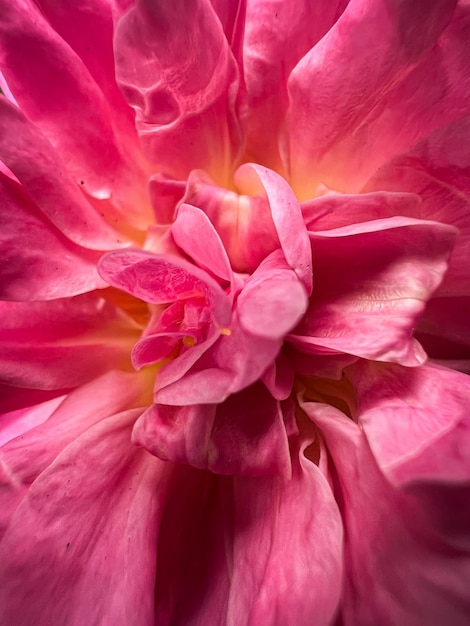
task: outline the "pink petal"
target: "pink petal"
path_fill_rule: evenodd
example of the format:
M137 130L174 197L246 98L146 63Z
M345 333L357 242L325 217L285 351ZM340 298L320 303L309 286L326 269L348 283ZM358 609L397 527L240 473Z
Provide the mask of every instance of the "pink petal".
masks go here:
M470 72L468 67L466 46L470 36L470 7L459 1L452 19L435 44L410 71L400 76L388 92L379 97L380 102L354 131L342 138L341 143L332 148L333 158L342 166L335 171L335 187L351 191L358 190L376 170L397 155L407 152L412 145L432 132L461 117L470 108ZM418 14L418 30L423 25L422 16ZM333 183L333 178L325 169L324 173Z
M177 217L171 231L178 246L196 262L202 268L210 271L217 276L229 282L232 280L232 272L229 260L221 240L214 227L202 210L184 203L178 209Z
M150 407L136 422L133 432L133 441L143 446L153 454L164 460L188 464L220 474L262 475L277 473L289 477L291 466L286 431L279 402L274 400L262 384L258 383L230 397L224 403L216 405L191 405L184 407L175 407L158 404Z
M458 545L456 534L462 538L469 521L468 494L433 485L434 500L418 489L408 493L394 488L380 472L363 433L355 422L333 407L319 403L305 403L303 408L322 433L328 450L330 471L334 477L335 494L340 504L345 530L345 573L340 621L345 626L365 626L390 625L411 626L452 624L458 626L465 626L468 620L469 603L467 582L470 571L468 552L462 544ZM459 508L463 513L463 523L455 515ZM441 508L446 502L448 509Z
M369 359L398 362L412 366L421 364L426 357L412 337L412 331L429 298L438 286L447 267L447 258L455 236L454 230L444 225L401 218L392 218L311 234L315 273L315 298L305 319L292 335L307 337L312 343L334 351L347 353Z
M297 626L326 626L332 623L337 607L341 590L342 560L342 527L337 507L328 484L316 466L299 453L293 452L293 477L290 481L242 478L235 481L234 489L235 505L235 532L233 557L232 592L229 598L227 623L238 623L240 615L244 615L243 624L266 624L281 626L291 623Z
M470 288L470 275L467 262L470 252L470 158L465 146L470 137L470 117L467 116L438 130L411 148L407 154L399 156L381 169L367 184L367 190L382 189L409 191L420 194L422 202L414 216L450 224L459 228L459 233L450 260L449 270L438 293L443 296L466 296Z
M305 289L294 272L286 268L282 253L275 252L268 257L248 280L237 299L237 307L242 327L248 332L254 335L270 339L283 339L286 334L293 329L300 320L307 309L308 301Z
M154 402L179 406L194 404L206 404L222 402L231 394L240 391L258 380L275 359L281 347L281 341L253 335L244 330L235 313L230 326L230 335L220 335L210 348L202 343L197 353L197 361L191 354L198 349L198 345L186 352L183 356L161 369L156 381ZM185 359L183 369L181 359ZM188 362L193 367L187 369ZM205 354L201 359L203 347Z
M131 347L139 335L139 328L118 309L95 294L86 294L81 296L44 302L0 302L0 309L3 325L0 335L2 350L0 356L0 374L2 381L15 386L42 389L63 389L82 384L107 371L114 368L131 369L129 355Z
M468 358L470 351L470 330L469 326L470 312L470 297L431 298L416 328L417 335L431 358L436 359L463 359Z
M350 194L332 193L320 196L302 203L301 207L304 221L308 231L323 231L359 223L396 216L402 216L419 217L420 196L412 193L390 192L377 191L377 192L358 194Z
M399 80L403 80L425 53L430 49L449 22L456 5L456 0L439 0L433 3L424 14L414 3L383 0L352 0L341 17L325 36L296 66L289 78L288 89L290 101L284 161L297 196L303 200L313 196L320 183L344 191L356 192L360 189L364 180L357 171L358 165L370 155L358 160L350 158L350 146L362 145L356 138L356 132L372 113L384 106L388 94Z
M236 171L235 182L241 191L249 190L252 195L259 195L267 197L271 211L273 220L282 250L288 263L296 273L305 286L307 293L311 293L312 283L311 248L299 204L290 186L283 178L273 171L255 164L249 163L242 166Z
M189 5L180 1L158 6L147 0L137 3L118 23L115 33L116 80L128 102L136 111L137 127L144 146L157 168L175 178L184 179L194 167L203 168L220 180L228 180L244 139L237 115L237 96L239 81L239 71L217 16L209 3L197 0ZM135 67L141 67L143 71L136 72Z
M179 300L195 297L205 298L214 319L221 327L229 323L231 315L231 306L228 298L222 289L207 273L188 262L180 258L161 255L157 255L139 250L127 250L108 253L100 260L99 267L100 274L108 283L133 295L147 302L155 304L167 304Z
M288 106L287 79L294 66L321 38L331 27L339 17L349 0L318 0L314 2L299 0L293 3L276 0L257 0L248 2L245 40L244 45L244 66L248 100L248 151L251 159L277 171L283 171L279 151L279 135L284 123L285 112Z
M0 173L0 192L2 200L0 204L0 220L3 226L0 235L0 254L4 261L0 269L0 297L5 300L40 300L77 295L106 285L96 270L99 254L80 247L68 240L44 217L24 191L15 181Z
M165 480L164 467L147 452L129 445L130 428L139 410L131 410L104 421L74 440L35 481L13 516L0 545L0 615L3 623L34 623L40 625L66 623L97 623L105 621L119 625L135 622L149 626L154 623L154 594L158 524Z
M28 406L14 410L6 411L2 406L0 425L0 447L4 446L8 442L16 437L21 435L45 422L62 402L65 396L61 395L43 401L39 392L36 400L32 406ZM2 394L6 392L6 387L2 386ZM19 392L15 389L15 396Z
M62 159L56 154L51 145L35 126L13 105L4 98L0 98L0 158L13 172L36 204L58 229L74 242L95 249L105 249L119 247L122 243L114 232L98 215L93 208L85 199L78 187L69 176L64 168Z
M364 361L355 365L349 372L357 391L357 415L379 466L396 483L401 484L424 479L456 482L470 479L469 411L470 383L468 376L431 365L409 370L394 366L378 366Z
M266 197L242 195L216 185L207 175L199 171L193 171L188 180L184 201L202 209L215 227L223 243L233 269L238 272L253 272L267 255L279 248L279 241L268 202Z
M123 159L124 151L116 140L111 122L114 116L100 89L88 72L82 61L51 26L34 2L28 1L12 5L2 0L0 7L0 54L4 60L4 71L10 87L22 111L41 131L58 151L76 185L81 184L90 196L103 199L111 197L125 206L126 220L137 226L144 227L151 214L148 198L145 193L145 181L138 169L136 152ZM93 28L85 16L86 24L81 24L83 18L78 10L73 16L68 9L66 18L80 40L82 26L89 33ZM127 119L123 145L128 148L137 135ZM46 0L43 8L59 27L64 23L59 11L49 7ZM96 63L107 63L97 55L99 43L94 40L92 46L88 43L88 58L93 55ZM108 59L112 60L111 34L108 23L109 40ZM114 82L113 95L119 94ZM104 32L100 32L99 41L103 41ZM121 96L119 105L125 104ZM80 47L86 51L86 43Z

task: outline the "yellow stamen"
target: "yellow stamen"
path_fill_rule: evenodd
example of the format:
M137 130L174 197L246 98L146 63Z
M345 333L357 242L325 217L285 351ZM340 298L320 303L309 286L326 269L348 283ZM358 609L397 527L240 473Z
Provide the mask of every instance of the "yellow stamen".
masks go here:
M221 328L220 331L221 334L226 336L230 336L231 334L231 330L227 328Z
M182 340L182 342L184 346L189 348L194 346L196 343L196 341L194 337L187 335L189 336L185 336Z

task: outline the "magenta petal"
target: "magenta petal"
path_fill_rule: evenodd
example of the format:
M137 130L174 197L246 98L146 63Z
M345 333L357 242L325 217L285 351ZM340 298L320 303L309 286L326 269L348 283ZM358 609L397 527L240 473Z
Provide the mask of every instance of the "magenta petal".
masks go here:
M454 371L430 365L411 370L395 366L378 366L364 361L358 363L348 371L354 383L357 395L357 414L379 466L391 479L400 484L418 480L462 481L470 480L470 450L469 439L470 427L469 412L470 382L469 377Z
M179 300L195 297L205 298L215 321L223 326L229 323L231 315L231 307L229 298L218 284L205 272L185 260L174 257L162 255L157 255L139 250L127 250L108 253L100 260L99 269L101 276L113 286L122 289L147 302L157 304L167 304Z
M426 357L412 336L412 331L428 300L439 285L447 267L447 259L455 237L454 229L441 224L401 218L389 218L311 235L315 274L315 297L305 318L293 334L309 338L314 344L338 352L342 352L373 360L393 361L412 366L421 364Z
M141 0L119 20L115 33L115 52L117 81L128 102L136 111L137 127L144 146L158 168L175 178L183 179L196 167L202 168L224 181L230 174L244 140L237 114L237 96L239 81L239 70L217 16L209 3L198 0L188 5L180 0L168 5L156 5L148 0ZM144 71L135 72L135 67L142 67ZM192 54L188 57L188 42Z
M8 384L20 387L43 389L63 389L82 384L111 369L131 369L129 352L139 333L139 329L118 309L95 294L86 294L72 298L54 300L46 302L1 302L0 307L3 328L0 333L2 348L0 355L0 378Z
M17 177L35 203L59 230L76 243L95 249L106 249L120 247L121 243L112 229L97 214L91 204L86 201L78 186L67 173L60 157L41 133L19 110L4 98L0 98L0 158Z
M238 169L235 176L235 183L243 190L248 188L255 195L266 195L271 211L274 224L278 235L282 250L288 263L296 273L305 286L307 293L311 294L312 286L312 265L310 244L299 204L290 186L283 178L273 171L253 163L247 163Z
M100 254L80 247L70 241L47 220L34 205L21 187L14 180L0 173L0 220L2 224L0 235L0 257L5 260L0 267L0 297L5 300L44 300L77 295L106 285L97 272L96 265Z
M139 410L131 410L104 421L74 440L35 481L13 516L0 545L0 614L2 623L45 624L111 623L124 626L133 622L149 626L154 623L154 593L159 509L162 505L162 488L155 490L155 484L164 485L164 471L160 463L145 451L129 445L130 428Z
M279 473L287 477L290 475L290 459L286 431L279 402L274 399L260 383L229 397L222 405L192 405L184 407L153 405L137 420L133 432L133 441L143 446L153 454L164 460L187 464L221 474L256 475Z
M356 423L333 407L318 403L306 403L302 407L322 432L329 455L329 464L334 477L335 493L339 501L345 529L345 573L340 622L346 626L372 626L383 625L418 626L467 625L469 612L468 579L470 568L468 558L468 547L458 541L468 529L469 512L468 494L434 484L427 494L419 490L404 492L393 487L380 472L363 433ZM467 527L458 520L458 509L462 511Z
M178 246L200 266L211 271L217 276L227 281L232 282L232 272L226 251L218 234L206 215L199 209L189 204L182 204L178 210L177 217L172 226L171 232Z

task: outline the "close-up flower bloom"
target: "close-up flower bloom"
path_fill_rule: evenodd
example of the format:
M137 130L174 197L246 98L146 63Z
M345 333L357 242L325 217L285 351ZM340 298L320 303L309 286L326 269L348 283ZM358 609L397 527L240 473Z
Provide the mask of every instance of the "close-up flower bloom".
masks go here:
M0 625L17 626L468 626L470 613L470 0L0 0L0 340Z

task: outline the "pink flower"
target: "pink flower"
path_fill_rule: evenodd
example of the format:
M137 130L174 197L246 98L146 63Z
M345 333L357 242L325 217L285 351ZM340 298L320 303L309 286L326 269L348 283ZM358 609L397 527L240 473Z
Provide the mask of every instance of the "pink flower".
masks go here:
M417 626L466 626L470 609L468 588L470 500L469 383L470 99L470 3L463 0L339 0L191 0L89 0L85 3L58 3L52 0L0 0L0 243L1 351L0 358L0 623L36 625Z

